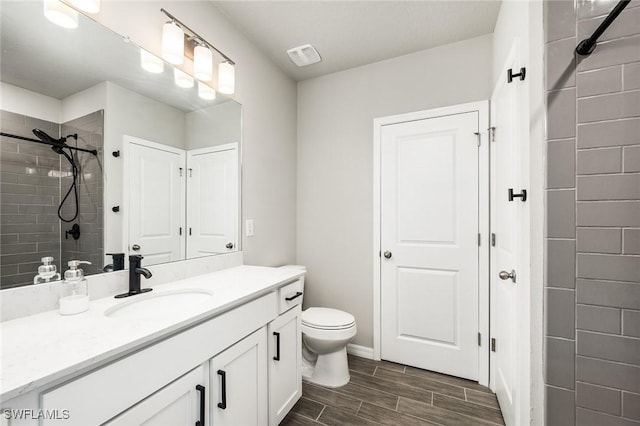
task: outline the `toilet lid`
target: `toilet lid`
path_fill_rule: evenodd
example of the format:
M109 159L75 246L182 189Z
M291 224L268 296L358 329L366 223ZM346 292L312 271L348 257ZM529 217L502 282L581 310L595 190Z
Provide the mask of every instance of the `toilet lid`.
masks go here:
M343 329L352 326L355 322L355 318L350 314L346 312L329 308L321 308L315 307L313 308L309 308L302 312L301 320L303 324L314 328L331 329Z

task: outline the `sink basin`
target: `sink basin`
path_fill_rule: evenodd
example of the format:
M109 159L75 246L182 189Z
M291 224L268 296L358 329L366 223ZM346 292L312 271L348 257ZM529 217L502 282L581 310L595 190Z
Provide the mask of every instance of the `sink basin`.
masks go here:
M173 314L188 313L213 298L213 291L202 289L178 289L180 290L160 291L154 291L141 295L132 296L127 300L104 311L104 315L111 318L142 319L160 315L164 316Z

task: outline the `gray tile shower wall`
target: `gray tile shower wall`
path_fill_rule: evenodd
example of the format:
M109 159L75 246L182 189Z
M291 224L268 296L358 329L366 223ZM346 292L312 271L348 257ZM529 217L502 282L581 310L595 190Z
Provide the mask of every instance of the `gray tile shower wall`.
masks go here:
M616 3L608 1L606 9L587 0L546 0L545 5L547 117L547 208L545 280L545 351L546 425L640 425L640 79L640 2L633 1L603 36L593 54L585 58L574 55L573 50L580 40L590 35Z
M19 140L2 136L0 143L0 288L8 288L32 283L42 256L53 256L58 268L60 268L60 228L57 218L56 211L60 201L58 173L60 169L60 157L47 146L32 142ZM35 138L31 129L38 128L58 138L59 128L58 123L49 122L5 111L0 111L0 128L2 132L30 138Z

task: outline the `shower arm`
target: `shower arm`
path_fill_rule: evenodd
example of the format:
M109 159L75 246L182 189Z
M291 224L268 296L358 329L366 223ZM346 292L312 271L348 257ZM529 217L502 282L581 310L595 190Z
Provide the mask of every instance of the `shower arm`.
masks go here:
M632 0L620 0L603 21L596 29L591 36L581 41L575 49L576 53L583 56L589 56L596 48L598 39L604 32L615 20L628 4Z
M78 151L90 153L96 156L98 155L97 150L93 149L94 150L70 146L66 144L66 142L60 145L55 144L47 142L37 139L29 138L2 132L0 136L8 137L16 139L34 142L48 145L53 146L60 146L63 148L69 148L67 149ZM70 137L77 139L77 134L73 134L65 137L65 140Z

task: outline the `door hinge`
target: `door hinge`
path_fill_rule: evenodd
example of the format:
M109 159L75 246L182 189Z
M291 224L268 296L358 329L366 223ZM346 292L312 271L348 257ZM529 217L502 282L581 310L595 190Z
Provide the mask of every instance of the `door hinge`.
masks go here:
M181 166L179 169L179 174L180 172L179 176L182 177L183 175L183 169Z
M481 235L482 234L478 233L478 245L480 248L481 244Z
M493 338L491 340L491 350L492 352L496 352L496 340L497 339Z
M193 235L192 234L192 229L193 228L189 227L189 236Z
M478 346L481 346L481 333L478 333Z
M179 226L179 235L182 235L182 231L183 231L181 226L180 228Z
M477 146L480 147L481 145L481 134L478 132L474 132L474 133L477 137Z
M489 127L488 130L489 134L489 138L491 142L495 142L495 132L496 128L494 127Z
M491 244L494 248L496 245L496 235L497 234L493 233L491 235Z

